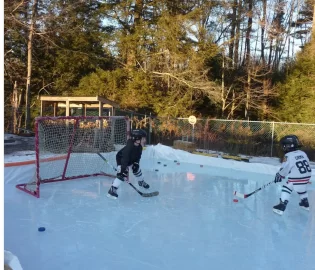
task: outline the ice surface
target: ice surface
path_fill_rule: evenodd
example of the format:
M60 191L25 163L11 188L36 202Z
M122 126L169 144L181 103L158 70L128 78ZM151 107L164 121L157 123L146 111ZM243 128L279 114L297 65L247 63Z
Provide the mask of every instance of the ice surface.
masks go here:
M160 196L144 199L127 184L122 184L119 190L119 200L111 200L105 196L113 179L105 177L89 178L41 185L41 198L37 199L16 189L15 184L32 175L31 165L5 168L4 201L5 218L4 223L4 248L16 254L24 270L39 270L62 269L73 270L84 269L102 270L111 269L124 269L147 270L160 269L171 270L202 269L279 270L315 269L315 194L313 184L309 186L310 212L298 208L299 196L294 192L283 216L278 216L272 212L272 208L279 200L281 184L274 184L246 199L239 199L238 203L233 202L233 191L248 193L271 181L279 165L240 162L199 156L183 153L160 145L145 149L141 164L146 181L151 185L150 191L159 190ZM38 227L46 227L46 232L38 232Z

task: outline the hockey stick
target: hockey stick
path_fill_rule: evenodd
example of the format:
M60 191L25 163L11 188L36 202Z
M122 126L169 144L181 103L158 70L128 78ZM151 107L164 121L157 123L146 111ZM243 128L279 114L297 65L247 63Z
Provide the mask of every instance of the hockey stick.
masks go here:
M132 188L136 190L138 194L139 194L143 197L151 197L159 195L159 192L157 191L149 193L146 193L142 192L135 187L132 183L128 182L128 183ZM104 161L115 171L117 172L117 169L111 165L108 161L101 153L97 152L97 153L103 160Z
M235 190L234 195L240 198L247 198L261 190L265 188L269 185L273 183L275 183L274 180L266 184L252 192L248 194L243 194L236 191Z

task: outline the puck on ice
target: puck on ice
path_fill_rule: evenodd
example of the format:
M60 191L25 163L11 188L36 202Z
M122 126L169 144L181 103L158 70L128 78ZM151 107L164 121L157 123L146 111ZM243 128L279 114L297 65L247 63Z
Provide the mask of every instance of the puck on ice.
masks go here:
M45 231L45 227L40 227L39 226L38 231L42 232Z
M167 164L164 164L164 166L167 166Z
M175 164L177 161L178 160L174 160Z
M238 199L233 199L233 202L238 202Z
M180 165L179 161L177 164L178 165Z
M159 164L162 162L157 162Z
M203 167L203 165L200 165L200 167Z
M155 171L158 171L158 169L155 169Z

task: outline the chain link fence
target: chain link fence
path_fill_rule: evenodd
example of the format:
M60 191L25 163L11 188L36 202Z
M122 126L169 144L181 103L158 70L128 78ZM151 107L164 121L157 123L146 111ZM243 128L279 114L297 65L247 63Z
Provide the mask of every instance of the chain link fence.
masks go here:
M146 115L130 112L129 116L132 121L132 129L139 128L145 129L148 133L148 144L155 144L159 143L170 146L173 146L175 140L179 140L191 142L195 144L197 149L221 152L231 155L262 156L269 157L281 157L283 154L279 146L280 139L285 135L294 134L298 136L302 144L302 150L306 152L311 160L315 162L315 124L290 123L284 122L271 122L257 121L235 120L211 119L197 119L197 122L193 125L188 122L188 118L170 118L152 117L152 115Z
M153 133L152 126L152 115L151 113L147 114L143 114L132 111L129 111L117 109L115 111L115 115L118 116L127 116L130 118L131 128L132 129L143 129L147 132L148 136L147 141L148 144L152 144L152 139L151 137Z
M281 157L283 154L279 147L279 141L284 135L294 134L298 136L303 146L302 150L306 152L311 160L315 162L315 124L292 123L237 120L209 119L197 119L197 122L193 125L189 123L188 118L180 118L158 117L151 115L151 113L143 114L131 111L116 109L115 116L128 116L131 121L131 129L143 128L148 133L147 144L156 144L160 143L169 146L173 146L175 140L193 142L197 149L201 149L207 151L212 151L223 152L230 155L263 156L270 157ZM86 115L93 115L97 112L91 111Z

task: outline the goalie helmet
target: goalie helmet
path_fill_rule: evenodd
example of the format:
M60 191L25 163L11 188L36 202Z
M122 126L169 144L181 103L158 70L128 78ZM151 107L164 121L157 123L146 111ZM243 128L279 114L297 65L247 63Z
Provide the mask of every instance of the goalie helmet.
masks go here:
M142 138L147 136L146 130L145 132L143 129L134 129L136 130L132 130L131 135L132 139L135 140L141 140Z
M289 152L294 151L301 147L301 145L297 136L295 135L286 135L288 136L284 136L280 141L280 144L282 148L285 153Z

